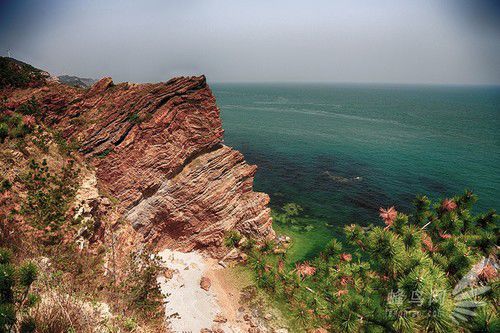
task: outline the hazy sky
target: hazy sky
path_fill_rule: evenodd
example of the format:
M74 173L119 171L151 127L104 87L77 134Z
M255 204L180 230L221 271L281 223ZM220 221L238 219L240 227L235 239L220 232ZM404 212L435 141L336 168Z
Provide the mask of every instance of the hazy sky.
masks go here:
M72 74L85 77L111 76L117 81L164 81L175 75L206 74L210 82L231 81L299 81L500 84L500 0L368 0L238 1L234 0L124 1L81 1L77 0L43 1L0 1L0 53L5 56L10 48L12 56L55 74Z

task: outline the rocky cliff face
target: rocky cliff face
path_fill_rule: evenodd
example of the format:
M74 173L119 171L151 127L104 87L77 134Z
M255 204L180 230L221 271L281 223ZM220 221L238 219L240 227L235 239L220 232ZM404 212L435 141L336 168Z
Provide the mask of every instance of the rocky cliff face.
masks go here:
M261 238L274 236L268 205L269 198L266 194L253 192L252 187L256 167L247 165L242 154L222 144L223 133L219 112L213 95L204 77L177 77L165 83L149 84L137 84L123 83L115 85L110 78L101 79L88 90L63 85L57 82L48 82L38 87L8 88L1 93L8 99L8 108L15 108L32 97L43 107L43 121L59 130L67 140L76 140L80 146L79 151L95 165L99 188L119 200L123 216L146 240L178 249L188 250L219 245L226 230L236 229L247 235Z

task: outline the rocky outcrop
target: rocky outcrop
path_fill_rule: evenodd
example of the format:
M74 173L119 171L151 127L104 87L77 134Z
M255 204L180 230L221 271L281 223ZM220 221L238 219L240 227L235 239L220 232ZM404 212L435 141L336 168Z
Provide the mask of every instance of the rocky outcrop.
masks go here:
M150 241L178 249L187 250L220 244L226 230L236 229L247 235L258 237L270 237L274 235L271 224L270 212L267 206L269 198L266 194L253 192L252 187L256 167L247 164L242 154L224 145L221 121L214 97L204 76L175 78L165 83L149 84L137 84L123 83L115 85L110 78L101 79L88 90L63 85L57 82L47 82L44 86L4 91L11 109L34 97L43 108L42 118L48 123L58 128L66 139L77 141L80 146L79 151L93 162L100 189L119 200L125 218Z
M245 234L252 234L256 236L266 235L272 227L267 206L269 198L266 194L252 192L252 186L253 178L256 168L245 163L243 156L238 152L226 146L216 146L214 150L200 155L192 160L175 176L165 179L155 193L143 200L129 211L127 216L137 230L142 230L146 236L159 237L171 247L177 244L185 244L194 248L217 244L223 237L224 230L228 230L236 227Z

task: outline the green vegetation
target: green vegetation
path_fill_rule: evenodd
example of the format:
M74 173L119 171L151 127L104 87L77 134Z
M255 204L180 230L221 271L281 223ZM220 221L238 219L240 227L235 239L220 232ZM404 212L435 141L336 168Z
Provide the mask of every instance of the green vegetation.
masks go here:
M38 102L32 96L32 98L18 107L16 111L21 114L31 116L39 116L41 111Z
M14 139L15 138L24 138L27 134L31 133L34 126L34 119L28 115L23 117L15 113L7 115L6 114L0 115L0 143L4 142L6 138Z
M157 280L157 277L161 268L159 259L155 256L147 252L132 253L129 263L129 268L127 274L127 278L122 285L123 292L126 296L126 300L129 308L143 317L142 319L158 319L163 317L163 295L161 294Z
M163 299L156 281L160 268L158 260L145 251L135 255L131 258L128 266L122 262L118 271L113 249L107 249L104 244L94 246L90 255L73 241L68 241L68 236L73 237L81 227L81 223L69 213L70 204L73 200L77 186L77 172L74 160L68 160L56 172L44 159L40 162L31 159L25 173L15 178L16 188L22 188L25 194L21 200L19 210L14 203L12 194L0 199L0 245L15 251L14 260L22 262L24 258L37 258L37 262L50 262L50 265L42 264L43 270L34 287L43 295L44 301L27 311L25 316L16 311L18 320L11 330L0 330L0 332L51 332L93 332L97 326L105 325L111 331L135 331L143 325L159 327L163 324ZM89 321L88 304L101 301L108 302L114 306L117 312L123 312L123 316L118 316L107 323L98 323ZM8 307L0 307L0 318L8 318L11 313ZM8 191L13 185L6 179L0 179L1 188L5 188L4 192ZM104 262L106 254L111 256L110 269L105 276ZM29 235L20 227L24 222L35 228ZM20 283L26 284L27 279L23 277L28 274L18 275ZM0 275L0 290L2 283L5 279ZM126 277L117 281L117 275ZM28 238L35 237L36 241Z
M126 318L123 323L124 329L129 332L132 332L136 330L138 325L134 318Z
M106 149L101 152L102 153L96 154L96 157L101 158L103 158L110 154L113 150L113 148L106 148Z
M21 208L21 213L28 219L32 226L46 231L46 241L53 242L57 241L62 235L60 229L66 220L66 213L69 204L76 192L78 170L75 169L74 160L69 160L66 164L61 167L60 173L52 173L49 168L45 159L41 163L31 160L29 164L29 171L22 177L23 183L27 190L27 196Z
M0 57L0 89L7 87L26 87L31 84L37 84L42 82L45 78L44 73L40 70L32 66L16 60L11 58Z
M229 248L233 248L236 247L242 238L242 236L238 231L234 230L227 231L224 239L224 245Z
M143 121L142 120L140 116L137 112L133 112L135 113L130 114L127 119L130 123L135 124L139 124Z
M33 144L36 146L45 153L48 153L49 149L49 144L48 146L49 140L49 136L42 128L38 128L34 133L32 140Z
M39 114L39 108L38 103L33 99L31 99L20 106L15 112L5 109L3 102L0 106L0 143L3 143L7 138L12 139L18 138L21 139L32 132L36 125L36 121L34 116Z
M49 148L48 144L51 136L57 144L61 154L68 156L74 151L78 150L79 146L78 142L73 138L66 140L59 131L53 130L37 123L37 118L41 117L41 110L37 101L33 97L19 106L15 111L7 110L4 103L0 103L0 143L2 143L8 138L12 140L19 139L15 141L16 146L23 147L26 145L24 140L27 135L32 134L31 141L44 152L48 154Z
M3 193L11 189L12 185L12 184L8 179L4 179L4 178L0 176L0 193Z
M87 212L85 217L74 215L80 204L73 201L79 184L79 172L72 153L80 147L76 140L66 140L60 132L45 125L41 120L41 108L35 99L31 98L14 110L6 107L7 99L0 100L0 138L2 158L1 169L9 171L0 178L0 257L8 253L9 263L1 258L0 269L0 333L38 332L43 333L63 332L126 331L132 332L143 331L145 327L163 328L163 298L155 281L160 269L157 260L145 254L135 256L128 267L125 259L115 257L114 243L109 244L103 231L104 227L100 212ZM101 302L111 305L114 316L107 318L106 314L92 313L91 306L101 307ZM43 297L43 302L38 302L31 292L35 291ZM80 125L84 118L74 118L72 124ZM32 257L40 271L33 271L35 264L27 263ZM58 150L53 148L52 140L57 144ZM110 198L115 205L117 198ZM107 149L104 156L113 150ZM30 282L30 276L37 281Z
M55 141L59 148L59 152L63 155L68 156L70 156L72 152L77 151L80 147L80 146L77 140L73 138L70 138L69 141L63 137L62 133L58 131L53 131L54 142Z
M12 262L12 254L9 249L0 248L0 333L16 331L26 333L35 331L36 327L35 322L28 312L39 302L39 296L32 292L32 286L36 279L38 274L36 266L30 262L26 262L18 266Z
M392 207L379 212L387 227L353 225L345 227L345 241L333 239L318 257L309 262L296 263L294 267L289 264L282 243L275 248L267 244L247 248L248 266L252 268L258 286L273 295L275 299L287 305L289 311L294 312L295 322L303 330L322 327L334 332L491 332L498 331L500 324L498 317L499 283L497 268L497 247L499 234L498 217L494 211L474 216L471 210L476 198L470 191L462 195L433 205L424 195L414 201L415 212L410 215L399 213ZM453 289L473 267L476 271L475 290L467 286L459 293L453 296ZM287 215L295 214L298 210L290 206ZM474 266L486 259L490 260L483 266ZM468 316L466 311L475 311L477 316Z
M9 128L7 124L5 123L0 123L0 142L2 142L3 143L5 139L9 136Z

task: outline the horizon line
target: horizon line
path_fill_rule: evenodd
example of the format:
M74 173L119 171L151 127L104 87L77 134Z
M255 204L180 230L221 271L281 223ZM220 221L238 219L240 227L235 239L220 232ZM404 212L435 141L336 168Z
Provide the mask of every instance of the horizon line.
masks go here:
M199 76L204 75L207 81L211 84L289 84L294 85L303 84L348 85L374 85L397 86L444 86L467 87L500 87L500 82L493 83L475 82L470 83L468 82L402 82L376 81L337 81L321 80L317 81L309 80L284 81L280 80L266 80L262 81L254 80L245 81L223 80L210 80L206 74L184 74L180 75L176 75L166 79L166 81L129 81L131 80L117 82L144 83L165 82L174 77L187 76ZM55 74L49 70L41 69L39 70L46 71L51 75L57 76L63 76L65 75L88 79L92 79L97 81L110 75L105 75L98 78L93 78L92 75L84 75L64 73L65 74ZM36 67L28 61L2 55L1 58L9 58L14 60L23 62L29 65Z
M328 85L332 84L345 85L372 85L401 86L457 86L468 87L472 86L477 87L500 87L500 82L496 83L468 83L424 82L403 82L363 81L212 81L207 78L207 82L211 84L323 84Z

